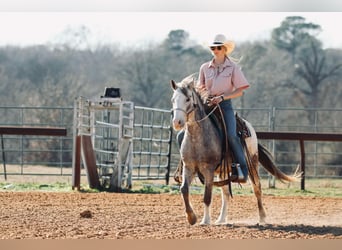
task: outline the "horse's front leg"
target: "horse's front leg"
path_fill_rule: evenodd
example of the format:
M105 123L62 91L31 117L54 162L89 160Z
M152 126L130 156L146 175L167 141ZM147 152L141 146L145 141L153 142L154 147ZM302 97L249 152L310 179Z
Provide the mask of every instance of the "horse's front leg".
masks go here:
M222 201L220 214L218 218L215 222L216 225L225 224L227 223L227 217L228 207L229 193L228 186L225 186L221 187L221 195Z
M204 200L203 198L204 205L204 215L200 225L209 225L210 223L210 209L212 198L213 180L214 177L213 172L209 171L205 171L207 172L204 174L205 182Z
M190 225L194 225L196 223L197 219L197 218L193 210L189 200L189 188L193 177L193 173L191 173L184 165L183 167L183 171L182 184L180 188L180 189L185 206L186 213L187 215L187 219Z

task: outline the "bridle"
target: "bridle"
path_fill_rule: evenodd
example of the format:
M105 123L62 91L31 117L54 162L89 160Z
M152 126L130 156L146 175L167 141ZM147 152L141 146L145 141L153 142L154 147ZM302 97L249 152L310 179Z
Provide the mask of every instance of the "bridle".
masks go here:
M191 97L192 101L192 107L188 111L182 108L176 107L178 108L173 108L171 109L172 115L174 111L179 110L177 111L182 111L187 116L198 108L198 106L195 102L195 100L193 92L192 93ZM219 106L220 105L216 105L211 111L202 118L198 120L193 121L197 123L198 123L208 118ZM185 97L190 99L190 98L187 94L184 88L177 88L176 92L179 89L181 92Z
M194 100L193 93L192 94L191 98L192 100L192 107L188 110L186 110L182 108L176 107L178 108L173 108L171 109L172 115L174 111L179 110L177 111L182 111L187 116L191 113L196 109L196 105ZM190 99L187 94L184 88L178 88L174 91L178 91L178 90L188 99Z

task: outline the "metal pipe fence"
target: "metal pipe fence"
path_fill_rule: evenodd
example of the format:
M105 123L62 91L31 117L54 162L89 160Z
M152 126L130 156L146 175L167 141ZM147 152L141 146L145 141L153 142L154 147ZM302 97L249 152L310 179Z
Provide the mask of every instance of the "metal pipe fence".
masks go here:
M6 107L0 107L0 125L4 126L43 127L65 127L67 130L67 136L40 136L18 135L3 135L2 138L4 146L2 150L4 156L2 162L5 157L8 168L7 175L67 175L71 174L72 149L72 133L73 109L62 107L26 107L8 106ZM48 166L49 170L46 174L37 170L37 168L31 166Z
M171 114L169 110L157 109L136 106L135 109L134 136L133 141L133 170L132 179L165 179L168 184L170 172L171 162L170 163L172 140L172 130L170 120Z
M68 131L65 137L3 135L4 148L1 152L6 155L7 175L71 175L73 140L73 107L33 107L1 106L0 111L0 125L17 126L42 126L65 127ZM170 120L171 114L169 110L156 109L143 107L135 107L133 150L133 180L144 179L168 179L177 166L179 158L178 147L175 139L176 133L172 130ZM252 123L256 131L282 131L342 133L342 109L320 109L286 108L271 107L271 108L236 109L238 113ZM342 178L342 144L338 142L311 142L305 142L306 152L306 177L325 178ZM289 141L261 140L273 153L279 167L286 173L291 173L300 162L300 150L297 143ZM48 166L49 172L40 172L35 166ZM267 172L260 171L261 176L267 176ZM4 174L0 165L0 175Z

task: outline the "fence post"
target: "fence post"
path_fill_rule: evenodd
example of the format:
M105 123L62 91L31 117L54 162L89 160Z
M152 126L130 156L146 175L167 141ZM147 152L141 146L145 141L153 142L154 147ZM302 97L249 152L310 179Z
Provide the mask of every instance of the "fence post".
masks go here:
M6 161L4 148L3 135L2 133L1 136L1 141L2 155L3 163L4 175L4 179L7 180L7 176L6 165Z
M276 107L272 107L270 117L271 115L270 122L270 127L271 131L274 131L275 129L276 110ZM275 177L273 175L269 175L268 182L269 188L275 188ZM274 156L275 154L275 140L272 140L272 152Z
M302 171L301 180L301 190L305 190L305 153L304 140L300 140L300 144L301 158L301 173Z
M170 130L169 145L168 156L167 154L168 161L166 175L166 185L169 185L169 180L171 169L171 159L172 143L173 130L172 126L170 126Z
M72 188L74 191L75 187L78 191L80 191L80 187L81 169L81 137L80 135L76 135L75 137L74 135L73 158L72 165L73 163L72 170Z

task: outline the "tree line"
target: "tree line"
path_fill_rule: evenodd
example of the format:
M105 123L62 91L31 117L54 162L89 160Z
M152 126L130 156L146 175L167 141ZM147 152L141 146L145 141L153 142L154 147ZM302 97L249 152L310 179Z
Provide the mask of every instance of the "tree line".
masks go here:
M70 42L52 45L31 46L22 48L13 46L0 47L0 89L1 105L49 106L50 105L71 106L75 97L81 95L92 98L101 95L105 87L120 87L124 99L132 101L137 105L151 107L170 108L170 91L169 84L170 78L179 81L190 74L197 73L200 65L211 58L210 50L190 40L190 34L184 30L172 30L161 43L148 43L143 46L123 49L116 45L105 45L99 46L95 49L86 48L78 49ZM322 44L316 37L320 29L319 25L306 22L304 18L297 16L290 16L285 19L279 27L275 28L272 32L270 40L251 42L244 42L238 45L232 56L239 59L239 63L251 85L245 96L237 105L244 108L253 107L278 106L319 107L335 107L341 99L341 64L342 50L333 48L323 49Z
M87 36L87 30L83 28L75 34L69 32L59 43L24 47L8 46L0 47L0 106L51 106L72 107L77 96L84 96L90 98L102 96L105 87L120 87L123 99L131 101L138 106L171 109L170 99L172 92L169 85L170 80L180 81L185 77L198 71L201 64L212 58L209 49L193 41L186 30L171 30L166 38L158 43L149 43L136 47L121 48L120 44L100 45L95 48L78 46L80 37L84 40ZM251 85L244 96L233 102L237 108L293 107L308 108L341 108L342 90L342 50L338 48L330 48L324 49L322 43L317 37L321 29L319 24L309 23L301 16L290 16L285 18L279 26L273 29L269 40L251 42L247 41L237 44L232 56L239 60L239 64ZM310 124L315 119L309 111L307 117L296 117L292 115L290 119L306 119ZM340 117L326 117L326 119L335 119L337 124L341 124Z

